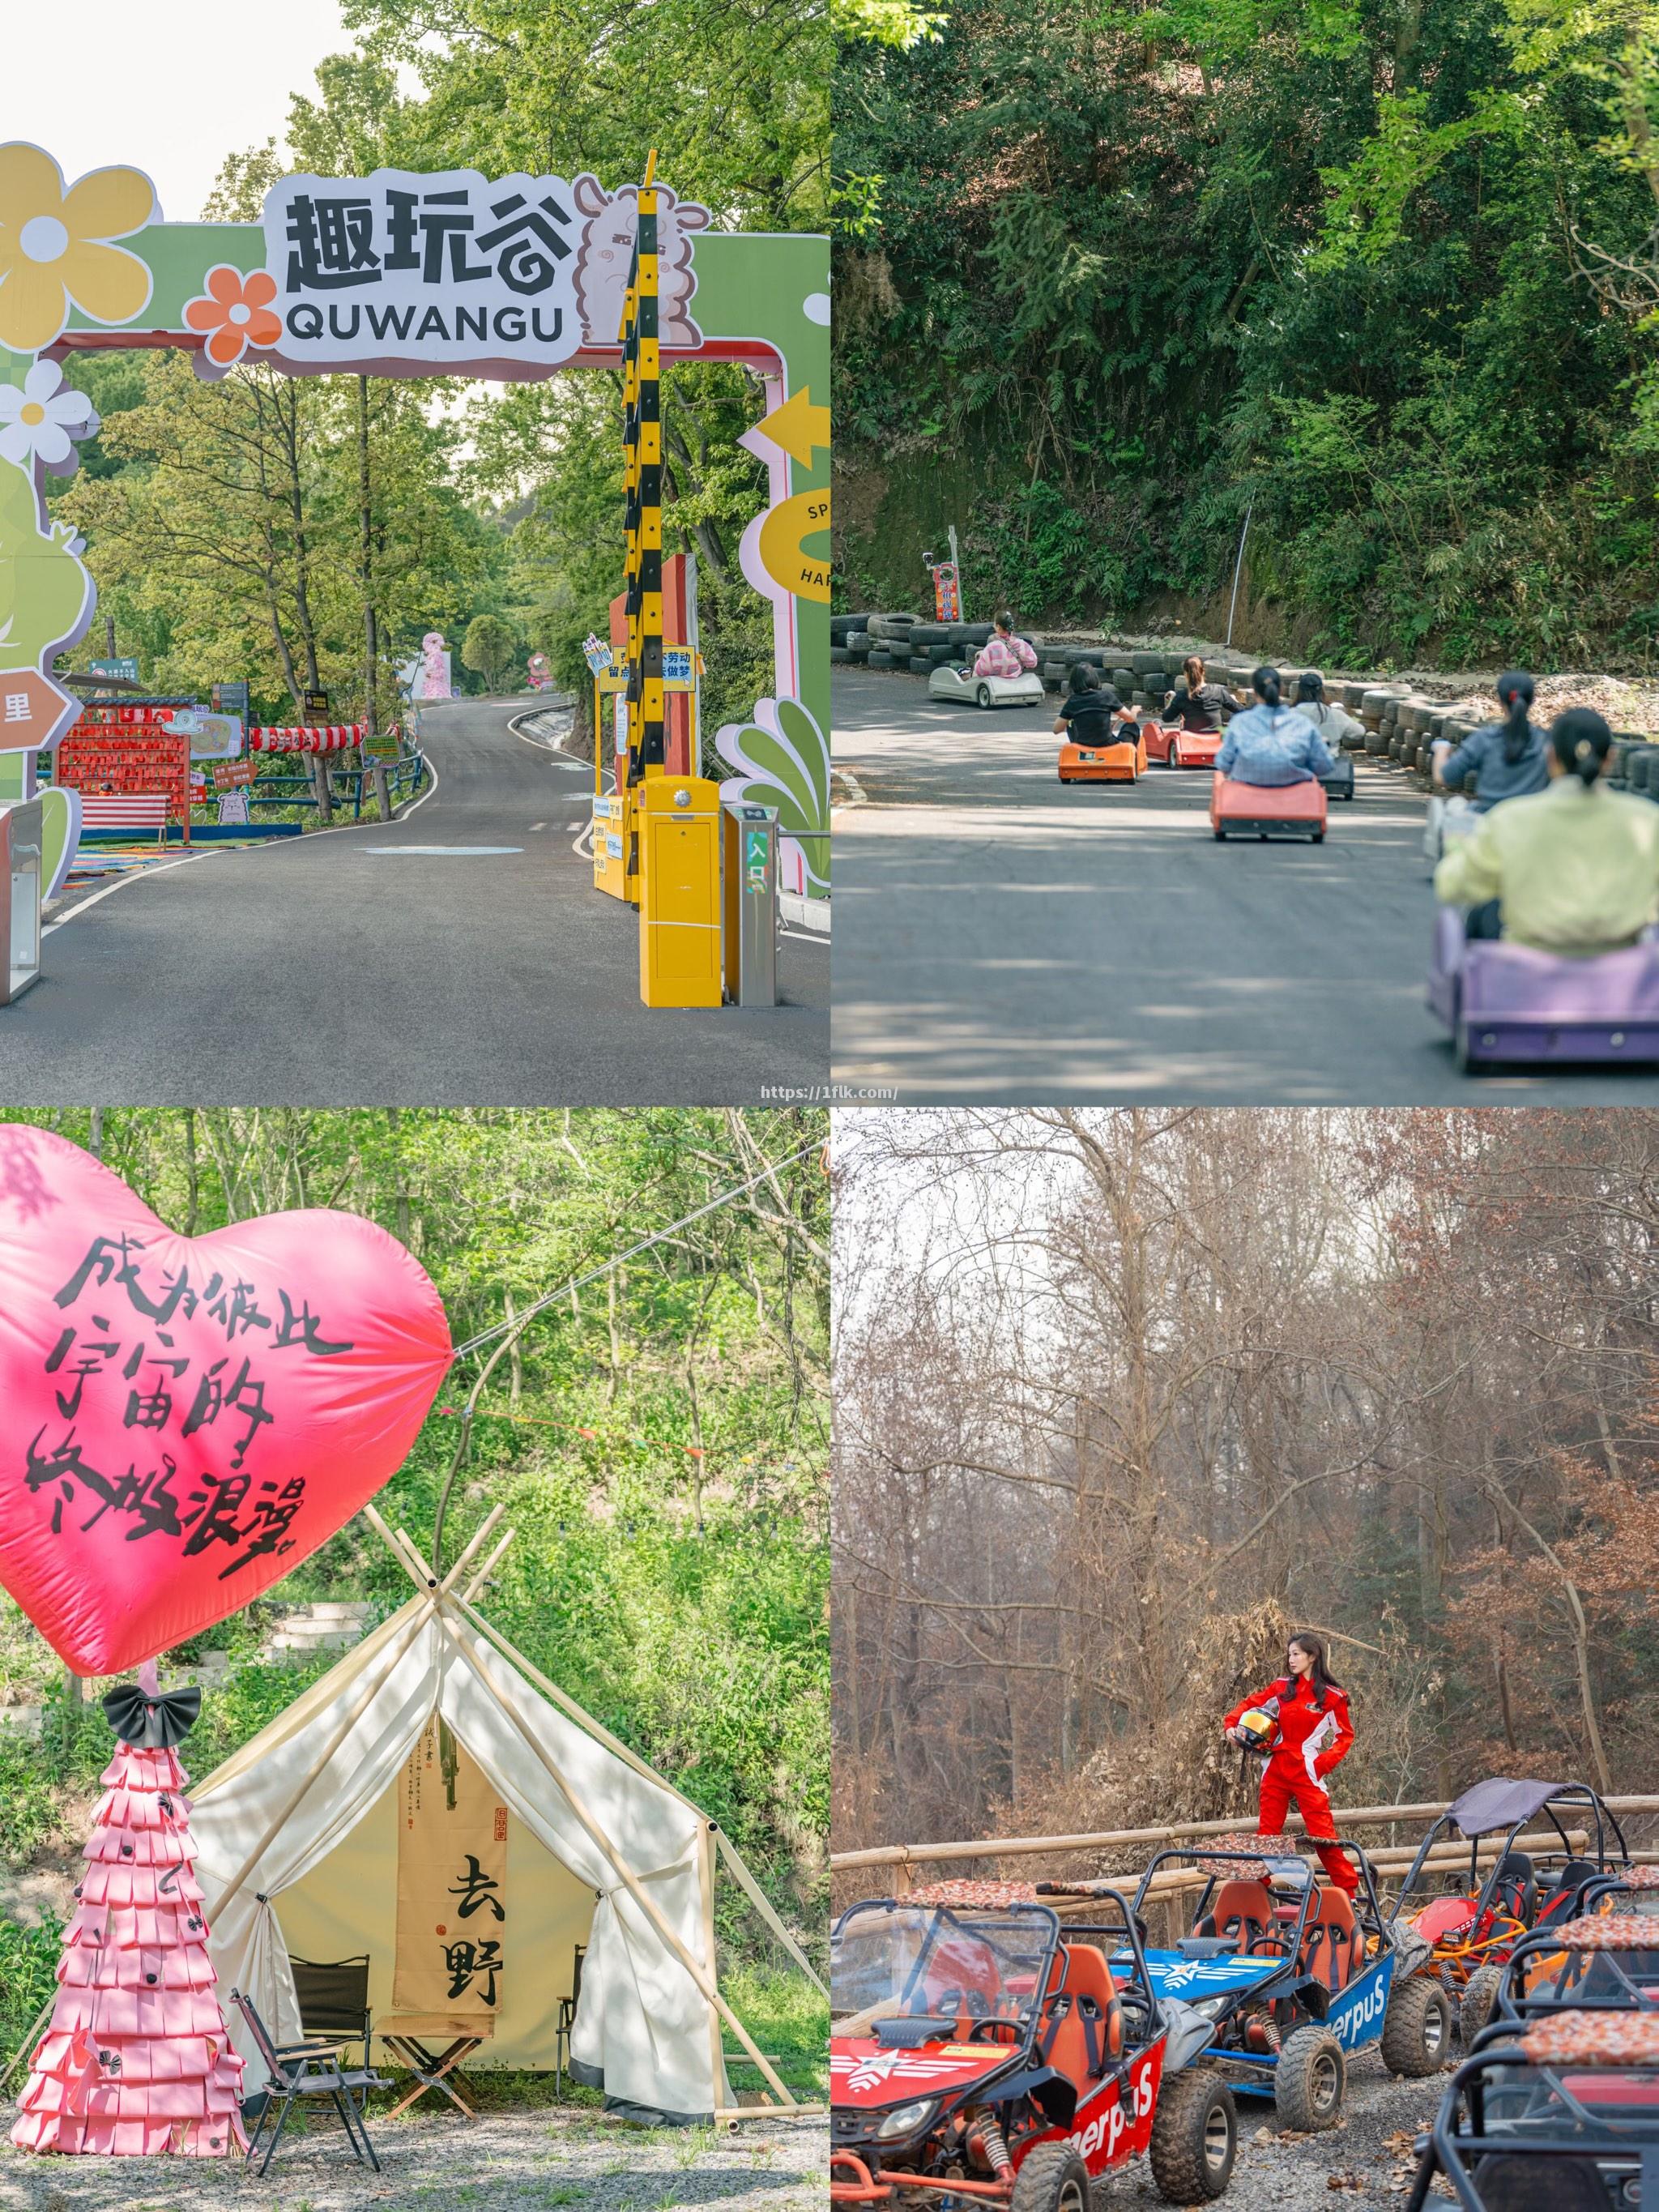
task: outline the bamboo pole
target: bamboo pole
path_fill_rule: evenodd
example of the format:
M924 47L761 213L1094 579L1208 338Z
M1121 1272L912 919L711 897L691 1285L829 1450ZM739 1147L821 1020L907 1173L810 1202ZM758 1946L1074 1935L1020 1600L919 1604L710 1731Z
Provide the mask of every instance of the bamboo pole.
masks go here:
M641 1776L659 1786L702 1819L702 1809L652 1768L629 1747L607 1729L513 1645L508 1638L463 1595L459 1599L467 1620L557 1706ZM726 1864L770 1929L827 2002L829 1991L795 1938L792 1936L723 1830L716 1830L720 1850Z
M464 1601L471 1602L484 1587L501 1559L514 1540L515 1531L509 1528L486 1561L480 1566L465 1591L461 1594Z
M406 1626L406 1632L390 1647L387 1663L355 1700L323 1753L315 1760L227 1887L221 1892L205 1914L210 1922L216 1918L226 1905L235 1896L269 1846L338 1751L374 1698L389 1679L404 1653L435 1609L431 1600L416 1609Z
M699 1839L699 1878L706 1960L711 1976L718 1976L714 1910L714 1823L705 1820ZM730 2091L719 2017L711 2007L708 2014L711 2053L712 2078L716 2112L722 2090Z
M883 1866L912 1867L943 1862L1032 1855L1054 1855L1141 1843L1163 1844L1218 1833L1237 1832L1249 1814L1139 1829L1056 1836L986 1838L949 1843L869 1847L830 1855L832 1872ZM1437 1819L1450 1808L1446 1802L1333 1809L1332 1816L1340 1834L1361 1826ZM1659 1812L1659 1795L1607 1797L1604 1803L1616 1815Z
M534 1735L526 1734L526 1740L596 1848L616 1871L644 1915L682 1964L707 2002L716 2008L787 2107L795 2104L792 2095L719 1990L716 1982L699 1965L691 1952L666 1920L567 1778L556 1766L545 1749ZM481 1670L504 1708L511 1710L489 1665L486 1653L477 1654Z

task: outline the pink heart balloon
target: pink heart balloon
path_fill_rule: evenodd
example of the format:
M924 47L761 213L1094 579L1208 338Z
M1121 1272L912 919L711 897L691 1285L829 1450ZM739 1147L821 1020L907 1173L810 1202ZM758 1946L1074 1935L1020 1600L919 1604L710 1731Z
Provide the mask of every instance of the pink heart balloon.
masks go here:
M128 1668L240 1609L302 1562L352 1516L402 1464L452 1360L447 1321L434 1286L412 1256L378 1226L349 1213L313 1210L266 1216L190 1239L170 1231L119 1179L70 1143L32 1126L0 1124L0 1579L73 1671L101 1675Z

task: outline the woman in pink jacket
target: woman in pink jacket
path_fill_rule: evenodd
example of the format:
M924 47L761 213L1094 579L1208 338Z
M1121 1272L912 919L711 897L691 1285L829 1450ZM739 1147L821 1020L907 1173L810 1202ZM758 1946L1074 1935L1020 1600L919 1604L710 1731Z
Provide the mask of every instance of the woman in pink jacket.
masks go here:
M1037 668L1037 657L1030 643L1014 634L1012 612L1005 611L994 617L994 635L981 650L973 665L973 675L1013 678Z

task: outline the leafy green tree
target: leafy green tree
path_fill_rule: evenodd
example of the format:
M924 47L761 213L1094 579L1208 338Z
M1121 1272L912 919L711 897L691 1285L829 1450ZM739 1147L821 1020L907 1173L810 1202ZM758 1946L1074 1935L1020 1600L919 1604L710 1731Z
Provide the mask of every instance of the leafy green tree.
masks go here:
M1111 0L1023 15L1005 0L962 0L936 43L845 46L837 64L837 170L882 181L876 222L853 229L837 264L836 408L842 574L866 604L912 599L921 551L948 520L962 526L968 586L1038 617L1165 611L1220 627L1243 514L1252 513L1244 596L1252 641L1340 659L1530 658L1545 664L1645 656L1659 605L1651 343L1637 308L1612 296L1649 258L1656 196L1643 165L1646 7L1569 9L1565 0L1429 0L1381 11L1349 0Z
M488 688L495 690L520 649L520 641L512 625L495 614L482 613L475 617L467 629L462 647L463 665L483 676Z

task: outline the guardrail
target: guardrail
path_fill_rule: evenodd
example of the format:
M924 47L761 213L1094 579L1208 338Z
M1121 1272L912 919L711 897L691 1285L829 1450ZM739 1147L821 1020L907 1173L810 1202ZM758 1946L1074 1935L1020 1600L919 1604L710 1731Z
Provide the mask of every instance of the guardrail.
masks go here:
M261 775L246 787L250 806L316 808L319 804L309 775ZM343 805L349 794L354 821L361 818L365 785L373 781L374 764L349 768L337 768L331 763L326 769L331 800L337 798ZM418 789L428 770L423 753L417 750L386 764L389 790L394 806Z
M883 1845L830 1854L832 1875L860 1869L890 1868L894 1875L890 1893L902 1895L912 1885L914 1869L983 1859L1066 1856L1145 1844L1155 1847L1217 1835L1239 1832L1249 1816L1237 1814L1227 1818L1141 1828L1058 1836L982 1838L937 1844ZM1340 1834L1370 1826L1431 1823L1449 1810L1450 1800L1406 1805L1334 1808L1331 1814ZM1659 1795L1608 1797L1604 1802L1615 1815L1659 1813ZM1284 1832L1303 1832L1299 1815L1288 1815Z

